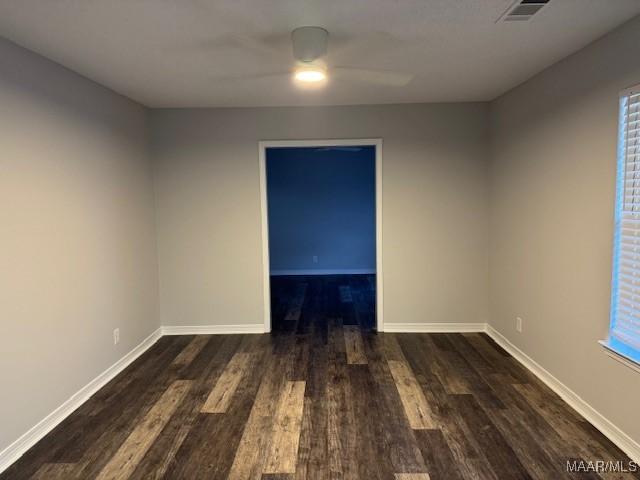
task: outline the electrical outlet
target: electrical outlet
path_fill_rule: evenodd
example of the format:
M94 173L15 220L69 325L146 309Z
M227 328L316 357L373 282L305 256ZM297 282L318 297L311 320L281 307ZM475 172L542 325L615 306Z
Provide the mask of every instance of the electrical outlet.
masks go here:
M516 330L521 333L522 331L522 325L523 321L521 317L516 317Z
M315 255L311 258L313 259L313 263L318 263L318 257L319 256Z
M120 339L120 335L119 328L115 328L113 332L113 337L114 345L116 345L118 344Z

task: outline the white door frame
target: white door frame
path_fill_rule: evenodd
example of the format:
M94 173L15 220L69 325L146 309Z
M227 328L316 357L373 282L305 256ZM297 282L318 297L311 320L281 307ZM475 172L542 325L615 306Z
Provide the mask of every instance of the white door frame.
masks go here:
M375 146L375 152L376 196L375 200L376 214L376 324L378 333L384 331L383 312L383 291L382 232L382 138L372 139L292 140L268 141L259 141L259 159L262 229L263 290L264 312L264 333L271 332L270 268L269 255L268 214L266 172L266 149L281 147L316 147L339 146Z

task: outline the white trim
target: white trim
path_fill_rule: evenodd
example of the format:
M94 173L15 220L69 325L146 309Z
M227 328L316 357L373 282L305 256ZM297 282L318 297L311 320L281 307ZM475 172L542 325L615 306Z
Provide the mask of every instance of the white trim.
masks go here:
M486 332L487 323L386 323L385 328L385 332L390 333L455 333L478 332Z
M491 326L487 324L487 334L517 360L534 374L581 415L629 456L633 461L640 462L640 445L618 427L591 406L576 393L564 384L534 360L513 344L504 336Z
M246 325L220 325L198 326L164 326L157 329L132 350L74 394L61 405L12 443L0 452L0 474L16 461L27 451L84 403L101 388L114 378L157 342L163 335L226 334L241 334L264 333L264 324L248 324Z
M270 291L270 283L269 272L270 268L268 238L268 216L266 170L266 151L267 145L260 141L258 145L259 155L260 202L261 212L261 234L262 256L263 284L263 305L264 311L263 328L265 332L271 332Z
M380 332L384 331L383 309L383 266L382 247L383 243L382 228L382 184L382 138L373 139L338 139L258 141L258 152L261 206L263 287L264 332L271 332L269 269L268 216L266 174L266 148L299 147L350 146L356 145L361 146L374 146L376 153L375 163L376 173L376 309L377 329Z
M631 87L626 88L619 92L619 97L622 98L627 96L634 95L640 92L640 84L638 84Z
M640 364L632 359L631 359L620 353L610 346L608 342L604 340L597 341L603 348L606 354L613 359L633 370L636 372L640 373Z
M6 469L105 385L165 335L257 333L264 333L264 324L249 324L243 325L175 326L165 326L156 330L131 351L77 392L55 410L6 448L0 454L0 473ZM393 323L386 325L386 332L404 333L440 333L485 332L499 345L536 376L636 462L640 462L640 445L586 402L579 396L526 354L490 325L482 323Z
M270 276L294 276L323 275L349 275L372 274L376 273L375 269L293 269L289 270L274 270L270 271Z
M0 473L10 466L39 441L85 402L94 394L126 368L142 354L157 342L162 335L160 327L127 354L79 390L61 405L3 450L0 454Z
M190 335L213 334L260 334L265 333L263 323L257 324L220 325L175 326L165 326L161 327L162 335Z
M382 213L383 209L383 171L382 167L383 157L382 139L377 139L374 144L376 147L376 200L376 295L376 310L377 332L384 332L384 320L383 267L383 217Z

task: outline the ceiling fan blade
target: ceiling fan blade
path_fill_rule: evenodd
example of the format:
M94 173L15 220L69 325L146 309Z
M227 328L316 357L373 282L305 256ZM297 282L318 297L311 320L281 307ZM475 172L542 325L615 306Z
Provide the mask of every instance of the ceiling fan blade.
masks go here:
M387 55L404 49L407 45L406 41L400 39L396 36L386 32L373 31L373 32L360 34L356 36L345 36L340 34L332 35L329 47L329 54L335 61L338 64L348 65L356 59L360 58L383 55Z
M343 78L354 81L358 81L382 85L398 87L405 86L410 83L414 76L412 74L381 70L374 70L345 67L336 67L331 70L335 73L336 78Z
M223 76L212 76L211 78L213 82L220 83L240 82L260 80L274 78L285 78L291 75L290 72L272 72L270 73L240 74L235 75Z
M222 50L228 49L247 50L258 56L262 57L267 56L271 59L290 59L290 52L286 49L280 49L252 37L245 35L230 33L181 45L168 47L166 50L184 53L185 52L195 52L212 54Z
M290 49L283 49L281 44L273 45L272 39L256 38L257 32L252 36L248 32L256 32L261 30L256 22L244 13L241 5L231 2L225 4L208 0L195 0L191 2L184 2L186 7L194 8L194 14L200 20L210 17L215 17L230 29L228 32L213 36L191 45L192 49L210 50L217 48L243 48L252 50L257 53L275 56L290 55ZM289 44L287 34L282 36Z
M231 50L243 50L252 54L256 57L266 57L269 61L290 62L291 58L291 48L290 39L285 35L275 35L266 36L259 34L252 35L245 33L241 33L237 32L228 32L211 35L199 36L199 38L179 44L170 44L165 46L164 50L169 53L173 52L182 54L189 53L214 55Z
M276 57L289 56L290 52L287 50L283 50L270 46L265 42L247 35L229 34L228 39L230 43L234 43L239 46L254 51L263 55L275 56Z

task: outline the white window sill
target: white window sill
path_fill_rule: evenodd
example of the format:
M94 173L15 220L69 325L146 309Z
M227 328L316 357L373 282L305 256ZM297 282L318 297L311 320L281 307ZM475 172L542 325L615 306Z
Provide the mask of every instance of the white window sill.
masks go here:
M621 363L627 367L639 373L640 373L640 362L629 357L623 353L614 348L607 340L601 340L598 342L604 349L606 354L615 360Z

